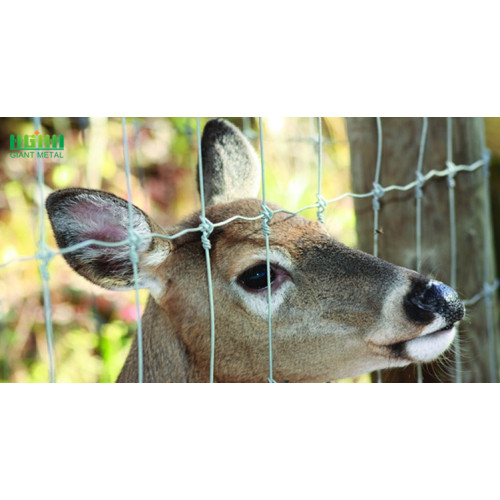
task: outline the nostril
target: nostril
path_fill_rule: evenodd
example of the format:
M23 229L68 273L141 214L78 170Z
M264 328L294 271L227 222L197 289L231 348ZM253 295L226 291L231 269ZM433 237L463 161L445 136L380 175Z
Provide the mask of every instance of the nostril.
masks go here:
M440 282L430 282L434 284L431 288L435 288L435 294L440 297L440 303L438 307L440 308L439 313L443 315L447 321L447 325L451 325L464 318L465 312L465 307L463 303L460 299L456 291L450 287Z
M405 300L405 306L408 316L417 321L424 322L433 318L435 314L441 315L446 321L449 326L462 319L465 313L465 309L463 304L460 300L456 291L452 288L438 281L430 280L422 288L422 282L415 286Z
M431 311L442 315L447 320L447 324L450 325L462 319L465 312L464 304L461 302L457 293L454 289L438 281L430 281L422 297L422 303L424 307L429 307Z
M458 296L453 289L443 284L443 283L431 281L426 288L421 296L417 297L417 305L425 310L428 310L436 313L440 313L447 303L451 303L455 300L458 300Z

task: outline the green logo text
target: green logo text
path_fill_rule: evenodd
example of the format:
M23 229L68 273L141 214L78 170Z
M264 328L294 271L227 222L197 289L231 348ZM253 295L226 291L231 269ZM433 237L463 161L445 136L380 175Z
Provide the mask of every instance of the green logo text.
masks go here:
M37 157L44 158L54 158L52 157L62 158L62 153L59 152L64 150L64 135L44 135L37 131L31 135L10 135L10 156L14 158L31 158L35 157L35 152L37 153Z

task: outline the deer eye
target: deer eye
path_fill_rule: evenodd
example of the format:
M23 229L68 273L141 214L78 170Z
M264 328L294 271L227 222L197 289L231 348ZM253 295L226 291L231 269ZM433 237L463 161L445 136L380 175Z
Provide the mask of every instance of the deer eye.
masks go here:
M246 288L252 290L258 291L267 288L268 281L267 276L267 267L265 263L259 264L250 268L241 274L238 278L238 282ZM271 274L270 279L271 284L275 281L276 277L276 273L272 266L270 269Z

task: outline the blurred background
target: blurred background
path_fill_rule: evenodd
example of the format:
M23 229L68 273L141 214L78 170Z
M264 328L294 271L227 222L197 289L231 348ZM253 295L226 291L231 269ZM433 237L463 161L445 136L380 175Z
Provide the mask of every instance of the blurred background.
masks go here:
M136 329L136 312L134 292L110 292L91 284L71 270L61 255L57 255L49 265L55 352L56 382L113 382L121 369ZM197 153L196 118L128 118L127 123L132 174L131 179L133 202L148 213L166 228L200 207L196 181ZM44 159L44 200L51 191L68 187L83 187L106 190L126 199L126 191L121 118L42 118L42 134L64 134L65 147L62 158ZM36 260L27 260L0 267L0 380L14 382L48 382L48 357L40 271ZM11 158L9 148L10 134L31 135L36 130L31 118L1 118L0 125L0 264L38 253L40 197L35 160L28 158ZM316 203L318 176L318 122L316 118L263 118L267 198L291 210ZM350 190L349 151L345 120L341 118L322 118L323 155L322 195L329 200ZM348 197L329 206L325 213L325 223L331 234L348 245L356 246L355 218L352 199ZM257 118L228 118L241 129L260 152ZM57 249L48 220L44 214L48 246ZM302 212L305 217L316 219L316 209ZM147 294L141 290L141 300L144 307ZM370 381L369 375L359 379ZM201 119L202 126L208 119Z

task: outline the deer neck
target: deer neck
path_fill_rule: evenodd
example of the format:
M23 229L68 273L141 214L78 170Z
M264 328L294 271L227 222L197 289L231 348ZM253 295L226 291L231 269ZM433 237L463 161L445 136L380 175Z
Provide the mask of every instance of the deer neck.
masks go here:
M143 334L142 338L143 348L143 382L198 382L200 378L191 360L185 345L176 333L168 315L150 296L147 305L141 320ZM136 335L124 366L116 382L138 382L138 340Z

